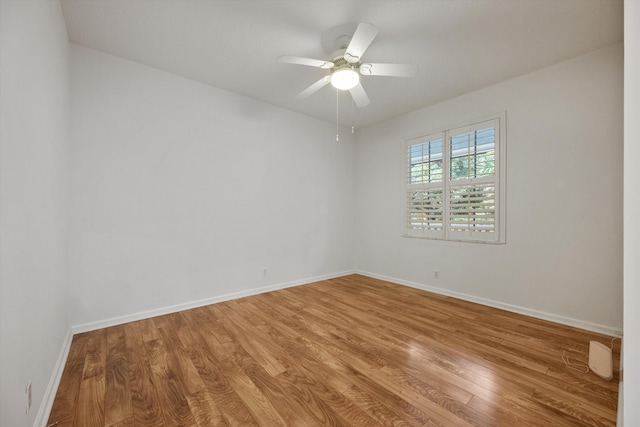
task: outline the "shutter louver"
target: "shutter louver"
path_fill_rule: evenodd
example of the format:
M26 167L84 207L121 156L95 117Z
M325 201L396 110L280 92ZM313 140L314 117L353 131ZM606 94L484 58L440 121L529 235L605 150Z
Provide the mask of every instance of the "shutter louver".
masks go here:
M428 231L439 231L443 230L443 193L442 188L438 189L419 191L407 191L407 229L419 232Z
M485 233L491 233L495 232L496 222L496 212L495 185L477 185L451 186L449 193L449 216L450 220L449 231L454 232Z

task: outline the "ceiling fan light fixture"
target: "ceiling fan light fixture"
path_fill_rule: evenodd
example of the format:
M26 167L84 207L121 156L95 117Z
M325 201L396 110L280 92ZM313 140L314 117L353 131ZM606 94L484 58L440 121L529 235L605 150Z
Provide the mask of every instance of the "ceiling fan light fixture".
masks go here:
M353 88L358 85L359 81L359 75L357 71L351 68L344 68L334 71L331 75L331 85L337 89L342 90L349 90Z

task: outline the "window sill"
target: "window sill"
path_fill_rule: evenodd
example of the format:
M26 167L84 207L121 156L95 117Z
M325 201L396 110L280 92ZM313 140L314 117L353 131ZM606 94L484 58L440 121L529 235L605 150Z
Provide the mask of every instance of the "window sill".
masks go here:
M456 239L450 239L437 237L423 236L419 236L404 234L400 237L412 239L429 240L433 240L453 242L470 243L476 243L492 245L502 245L507 243L503 241L494 241L478 240Z

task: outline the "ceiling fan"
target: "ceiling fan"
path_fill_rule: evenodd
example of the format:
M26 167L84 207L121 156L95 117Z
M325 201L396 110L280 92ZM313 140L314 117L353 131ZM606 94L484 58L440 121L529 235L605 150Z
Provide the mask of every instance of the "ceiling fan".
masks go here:
M417 66L410 64L372 63L364 63L360 60L366 50L377 35L379 31L374 25L360 22L352 36L342 35L335 40L337 49L332 55L332 60L328 61L294 56L280 56L277 61L281 62L309 66L329 70L329 73L298 94L296 99L303 99L308 97L330 83L334 87L339 90L348 90L357 106L361 108L367 106L370 101L360 81L360 76L378 76L413 77L417 72Z

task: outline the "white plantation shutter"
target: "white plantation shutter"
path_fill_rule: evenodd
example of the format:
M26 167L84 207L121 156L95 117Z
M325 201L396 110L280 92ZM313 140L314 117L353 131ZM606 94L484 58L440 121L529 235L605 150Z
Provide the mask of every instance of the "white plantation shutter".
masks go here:
M418 191L409 190L406 197L407 203L407 222L406 227L413 234L424 235L431 234L439 236L443 235L443 192L442 188L435 188Z
M496 201L494 185L477 184L473 185L449 186L449 226L450 236L454 239L477 240L494 240L496 229L496 214L495 205Z
M407 170L406 209L406 219L405 230L410 235L422 237L444 237L444 187L443 183L444 173L444 158L443 154L444 144L444 135L440 133L433 135L409 141L406 145Z
M405 206L406 217L405 232L407 236L494 243L504 243L504 225L500 222L503 209L500 203L500 197L504 183L500 181L500 171L505 168L500 163L504 143L500 138L500 117L467 126L449 130L425 137L412 139L406 142L406 167L407 172Z

